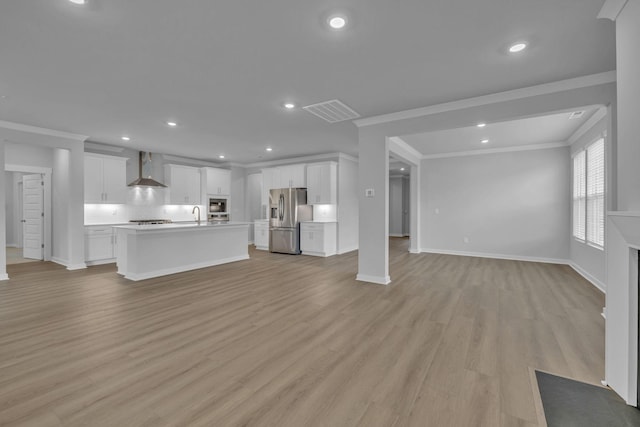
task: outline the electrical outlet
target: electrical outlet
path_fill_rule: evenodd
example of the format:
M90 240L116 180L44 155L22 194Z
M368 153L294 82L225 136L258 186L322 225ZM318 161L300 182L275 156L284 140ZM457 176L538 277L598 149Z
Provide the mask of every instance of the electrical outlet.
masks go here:
M463 239L464 243L467 244L469 243L469 238L465 236Z
M434 212L436 215L440 213L440 212L439 208L435 208L434 211Z
M373 188L369 188L371 189L365 189L365 195L367 198L371 198L375 196L375 192Z

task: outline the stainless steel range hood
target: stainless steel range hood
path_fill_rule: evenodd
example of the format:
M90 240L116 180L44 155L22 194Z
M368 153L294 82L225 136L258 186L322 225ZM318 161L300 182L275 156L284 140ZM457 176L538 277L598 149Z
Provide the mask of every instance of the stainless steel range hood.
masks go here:
M146 177L143 176L143 166L145 156L147 159L146 163L148 163L150 167L151 165L152 154L148 152L146 153L141 151L139 154L139 177L135 180L127 185L133 187L155 187L166 188L167 186L155 180L151 176L151 172L148 173L150 174Z

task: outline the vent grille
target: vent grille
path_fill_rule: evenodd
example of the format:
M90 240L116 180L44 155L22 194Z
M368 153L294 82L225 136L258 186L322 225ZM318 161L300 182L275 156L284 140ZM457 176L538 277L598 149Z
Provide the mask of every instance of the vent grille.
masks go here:
M339 100L334 99L329 101L319 103L303 107L303 109L330 123L335 123L354 119L360 117L360 114L359 114Z
M569 119L577 119L582 118L585 113L585 111L575 111L570 114Z

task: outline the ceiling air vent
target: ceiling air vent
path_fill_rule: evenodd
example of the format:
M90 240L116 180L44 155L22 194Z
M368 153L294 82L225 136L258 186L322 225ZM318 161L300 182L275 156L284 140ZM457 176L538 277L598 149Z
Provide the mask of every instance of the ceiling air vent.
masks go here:
M585 111L574 111L576 112L572 112L569 117L570 121L572 119L577 119L582 118L585 113Z
M342 102L335 99L303 107L303 109L330 123L334 123L354 119L360 117L360 115Z

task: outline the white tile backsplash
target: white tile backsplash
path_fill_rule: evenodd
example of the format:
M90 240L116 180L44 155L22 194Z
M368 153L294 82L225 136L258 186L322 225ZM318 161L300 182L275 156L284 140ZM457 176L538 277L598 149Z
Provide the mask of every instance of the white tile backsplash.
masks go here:
M337 205L313 205L313 221L321 222L322 221L337 221Z
M191 221L196 219L197 215L191 213L195 205L168 205L164 204L166 189L146 188L135 187L130 189L128 195L128 204L85 204L84 215L84 223L88 225L93 224L106 224L125 223L133 219L169 219L173 221ZM197 205L200 207L201 219L206 220L207 213L204 205Z

